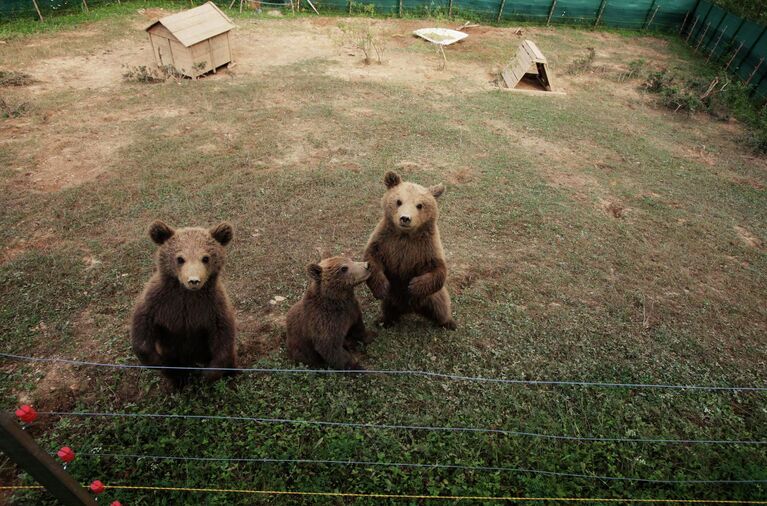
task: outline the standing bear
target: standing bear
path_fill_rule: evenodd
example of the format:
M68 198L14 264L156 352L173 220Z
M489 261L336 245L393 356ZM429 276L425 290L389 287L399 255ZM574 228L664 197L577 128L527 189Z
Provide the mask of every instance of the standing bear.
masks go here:
M158 246L155 272L139 297L132 316L131 336L133 349L142 364L152 366L228 368L236 368L234 312L221 279L225 258L225 247L233 236L232 226L224 222L208 230L201 228L183 228L176 231L161 221L154 221L149 230L150 237ZM163 369L162 373L177 387L185 385L198 371ZM212 381L221 377L225 371L212 370L202 372L205 378Z
M375 335L365 329L359 304L354 293L354 288L368 279L370 272L367 262L356 262L344 257L331 257L314 264L310 264L307 269L310 283L302 299L290 308L286 318L287 332L287 348L289 356L294 360L314 367L327 365L335 369L354 370L362 369L347 348L352 348L359 342L370 343Z
M437 224L438 208L436 199L445 191L442 184L427 188L411 182L403 182L399 175L388 171L383 179L387 189L382 199L383 217L373 232L366 247L364 259L370 263L371 273L367 283L375 297L382 300L382 310L381 323L387 327L397 322L402 315L413 311L432 320L444 328L455 329L456 325L452 318L450 297L445 285L447 270L443 249Z

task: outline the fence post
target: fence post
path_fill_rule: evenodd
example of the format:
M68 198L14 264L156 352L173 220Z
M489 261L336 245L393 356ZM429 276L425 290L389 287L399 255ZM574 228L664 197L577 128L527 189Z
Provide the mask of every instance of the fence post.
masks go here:
M452 12L453 4L453 0L449 0L448 11L448 17L451 18L452 18Z
M503 11L505 6L505 0L501 0L499 9L497 17L497 22L500 22L502 18Z
M738 67L745 61L752 52L764 35L767 30L767 27L764 27L759 36L755 39L754 43L750 46L746 52L744 57L742 58L738 64Z
M727 28L727 26L725 26L723 30L720 33L709 55L706 60L707 64L709 62L712 56L719 44Z
M692 34L693 33L699 19L699 18L700 17L696 16L694 21L689 32L688 33L687 37L685 39L685 43L689 42L689 40Z
M42 15L36 0L32 0L34 6L37 13L39 17L41 22L44 22L44 19Z
M557 0L553 0L548 14L546 25L549 26L549 25L557 4Z
M23 431L10 413L2 412L0 416L0 449L11 460L27 472L63 504L69 506L97 506L96 502L83 487L79 484L47 453L41 449L27 432Z
M645 21L642 28L647 29L652 22L657 12L658 6L656 8L657 0L653 0L652 4L651 4L645 17Z
M700 47L700 46L704 39L707 32L710 27L710 23L706 23L706 27L702 33L697 45L694 49L696 53Z
M756 73L761 66L764 61L764 57L761 57L759 61L757 65L756 65L746 81L745 80L745 85L748 86L750 82L753 78Z
M601 19L607 3L607 0L602 0L599 9L598 14L595 21L594 28L597 28Z
M400 18L403 17L403 0L399 0L398 9Z

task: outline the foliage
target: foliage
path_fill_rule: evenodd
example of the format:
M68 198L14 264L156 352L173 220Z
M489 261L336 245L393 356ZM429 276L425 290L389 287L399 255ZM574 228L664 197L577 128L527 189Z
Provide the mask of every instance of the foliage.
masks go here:
M579 75L592 71L594 62L596 55L595 49L592 47L588 47L585 55L578 57L566 67L565 73L569 75Z
M727 120L734 117L747 125L748 131L744 139L745 143L759 153L767 153L767 117L764 106L759 106L750 97L750 88L738 80L734 80L724 71L717 71L713 73L698 73L691 75L675 70L662 69L649 74L643 85L647 91L658 95L661 104L675 111L682 111L690 113L705 112L721 120Z
M35 81L32 77L25 73L21 72L0 70L0 86L26 86L34 83Z
M754 21L758 23L767 24L767 0L714 0L714 3L740 16Z
M385 37L381 30L374 28L372 20L353 20L351 21L343 21L338 23L342 36L340 42L343 45L349 45L362 51L364 55L363 61L366 65L372 63L375 55L375 61L379 64L383 64L383 56L386 48L385 41Z
M184 77L176 68L171 65L159 66L158 67L152 66L140 65L138 66L126 66L122 76L125 81L138 83L149 84L165 82L170 79L178 80ZM201 64L195 64L195 68ZM204 61L201 65L204 67Z
M12 102L0 97L0 118L6 119L11 118L16 118L26 115L31 109L29 102Z

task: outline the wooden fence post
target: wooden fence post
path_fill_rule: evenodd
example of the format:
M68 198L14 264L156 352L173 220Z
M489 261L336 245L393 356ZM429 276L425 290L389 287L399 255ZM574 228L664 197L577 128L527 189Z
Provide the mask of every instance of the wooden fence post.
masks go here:
M41 22L44 22L44 19L42 15L36 0L32 0L34 6L37 13L39 17Z
M646 15L643 25L642 29L647 29L652 22L657 12L658 6L656 6L658 0L653 0L653 1Z
M448 17L451 18L452 18L452 12L453 4L453 0L449 0L448 9Z
M759 61L757 65L756 65L746 81L745 80L745 85L748 86L750 82L764 61L764 57L761 57Z
M720 33L712 49L707 58L706 61L708 63L711 57L715 51L719 44L727 28L726 24L723 29Z
M501 0L497 17L497 22L500 22L502 18L503 11L505 6L505 0Z
M706 27L702 33L697 45L696 46L694 50L696 52L697 52L707 32L710 27L710 23L706 23Z
M696 26L699 19L699 18L697 15L686 38L685 37L685 42L688 43L691 36L694 31Z
M733 61L742 48L743 46L743 42L740 42L740 43L738 47L732 55L728 61L725 67L725 70L728 70Z
M2 412L0 416L0 450L11 460L27 472L63 504L69 506L97 506L96 502L86 489L81 486L47 453L41 449L27 432L23 431L10 413Z
M546 25L549 26L554 12L557 4L557 0L553 0L548 14Z
M89 13L89 10L88 5L86 0L82 0L82 2L83 10L86 12L84 13Z
M399 17L402 18L403 16L403 0L399 0L399 4L398 8L399 12Z
M683 32L686 25L687 20L690 13L691 12L687 12L684 17L679 32L679 36L681 37Z
M599 9L598 14L595 21L594 28L597 28L600 22L607 3L607 0L602 0Z

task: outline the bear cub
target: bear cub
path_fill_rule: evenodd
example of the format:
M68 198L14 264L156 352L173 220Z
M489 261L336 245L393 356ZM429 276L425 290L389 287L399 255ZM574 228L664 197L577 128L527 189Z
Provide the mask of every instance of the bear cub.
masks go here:
M302 299L291 307L287 315L287 348L289 356L294 360L314 367L327 366L335 369L358 370L363 369L349 351L359 342L370 343L375 335L365 329L359 304L354 293L355 286L365 282L370 274L368 262L355 262L348 258L338 256L325 259L318 263L310 264L307 269L310 280L309 285Z
M382 300L382 315L380 321L385 328L396 323L403 314L415 312L434 321L438 325L451 330L457 328L451 313L450 297L445 285L447 270L442 244L437 224L438 214L437 198L445 191L442 184L427 188L411 182L403 182L400 176L393 172L387 172L383 180L387 189L382 199L383 216L369 239L364 255L371 268L371 275L367 283L375 297Z
M161 221L154 221L149 230L150 238L158 245L155 271L138 299L132 316L131 333L133 350L142 364L154 366L228 368L236 368L235 335L235 317L221 278L225 257L225 247L233 238L232 226L224 222L208 230L201 228L184 228L175 230ZM181 387L190 381L199 371L161 369L162 374L176 387ZM212 381L221 377L224 371L203 371L203 377Z

